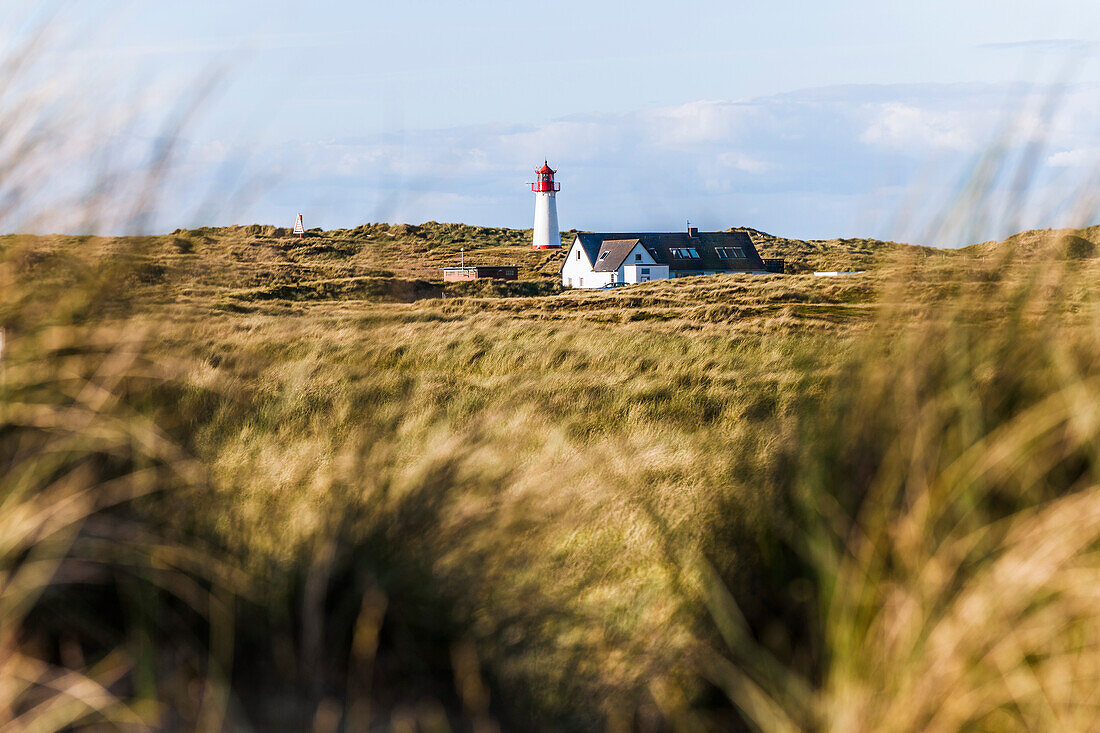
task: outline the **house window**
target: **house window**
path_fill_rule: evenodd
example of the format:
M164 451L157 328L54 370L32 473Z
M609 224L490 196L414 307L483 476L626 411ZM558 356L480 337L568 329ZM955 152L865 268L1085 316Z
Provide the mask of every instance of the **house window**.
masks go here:
M581 259L581 254L580 250L577 250L576 255L576 259L579 260Z
M583 287L583 278L578 278L578 287Z
M650 268L640 268L640 273L643 275L649 275L650 273Z
M600 255L599 260L599 261L603 261L606 257L607 258L610 253L610 251L605 251Z
M742 259L746 257L742 248L733 247L731 248L716 248L716 251L719 257L723 259Z
M638 262L642 261L642 256L640 253L636 253L634 257L635 261Z
M670 253L674 259L698 259L699 255L697 249L693 248L671 248Z

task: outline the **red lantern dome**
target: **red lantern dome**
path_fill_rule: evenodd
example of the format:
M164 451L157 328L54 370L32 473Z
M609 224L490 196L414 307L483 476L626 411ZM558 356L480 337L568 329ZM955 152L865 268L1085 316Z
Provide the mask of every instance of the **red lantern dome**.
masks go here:
M544 159L544 165L536 171L537 181L530 184L533 192L556 192L560 190L560 185L554 182L553 178L555 171L548 166L548 162Z

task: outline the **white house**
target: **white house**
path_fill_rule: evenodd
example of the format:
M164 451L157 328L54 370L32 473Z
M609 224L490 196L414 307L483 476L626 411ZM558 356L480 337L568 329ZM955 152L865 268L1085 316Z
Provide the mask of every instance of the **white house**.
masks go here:
M688 276L738 272L760 274L783 271L782 260L762 260L747 233L738 231L700 233L696 228L689 228L684 233L583 233L576 236L561 267L562 285L574 288L596 288Z

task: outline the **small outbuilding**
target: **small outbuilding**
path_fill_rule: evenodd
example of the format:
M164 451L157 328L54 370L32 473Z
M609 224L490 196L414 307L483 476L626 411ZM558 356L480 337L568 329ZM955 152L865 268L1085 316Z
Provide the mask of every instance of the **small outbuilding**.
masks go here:
M464 266L460 267L448 267L442 268L444 282L453 282L483 279L491 279L512 280L517 279L518 274L517 267L513 266Z

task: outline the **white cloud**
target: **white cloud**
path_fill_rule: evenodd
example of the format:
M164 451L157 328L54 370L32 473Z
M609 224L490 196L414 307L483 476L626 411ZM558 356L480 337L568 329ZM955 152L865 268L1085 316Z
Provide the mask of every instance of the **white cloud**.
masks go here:
M728 152L717 155L717 161L721 166L749 173L763 173L770 169L770 164L764 161L742 152Z
M871 145L881 145L903 150L926 148L936 150L974 151L981 143L981 132L989 129L989 119L981 119L987 115L970 111L928 109L897 102L869 106L865 109L872 120L860 136L860 140Z
M484 125L302 146L298 154L308 163L309 181L286 184L284 197L317 202L333 225L352 226L367 217L395 220L462 220L474 223L526 226L530 217L529 193L524 184L544 157L558 170L563 187L559 204L563 226L593 229L624 229L678 226L686 217L710 229L740 224L800 236L873 235L903 239L911 234L891 229L887 212L901 205L904 193L917 181L930 189L920 200L950 200L957 181L978 154L998 143L1040 141L1056 152L1046 160L1048 166L1084 165L1100 146L1100 109L1095 85L1062 89L1052 120L1041 111L1051 101L1050 91L976 85L907 85L818 89L747 101L703 101L624 114L577 116L537 125ZM268 161L287 156L287 148L268 152ZM341 186L321 185L330 176L338 177ZM274 209L257 208L257 219ZM1080 185L1062 178L1058 185ZM1034 186L1045 182L1041 170ZM1049 225L1038 218L1028 225Z
M1100 147L1082 147L1068 150L1062 150L1052 154L1047 159L1047 165L1060 168L1096 168L1100 163Z
M541 126L494 135L490 129L483 132L487 134L486 143L500 151L502 160L514 165L530 162L532 158L568 151L571 159L578 162L606 159L608 153L614 152L624 140L621 120L601 118L593 119L559 120ZM476 127L470 133L478 135Z
M219 215L225 223L282 222L301 209L320 226L353 226L366 220L450 221L513 226L529 226L531 202L525 183L545 157L559 170L561 223L566 227L621 230L678 227L686 217L706 229L745 225L796 236L866 235L905 239L912 235L894 228L888 213L913 197L902 195L917 183L930 189L921 201L950 200L960 175L979 153L996 144L1008 129L1012 143L1041 141L1051 152L1034 180L1037 187L1058 179L1060 186L1078 186L1100 156L1100 89L1094 85L1062 89L1052 120L1040 112L1051 97L1042 91L978 85L907 85L817 89L746 101L701 101L622 114L577 116L534 125L496 124L300 143L257 143L237 160L232 156L243 147L214 140L183 146L177 178L166 193L162 228L211 222L209 212L188 213L220 186L229 191L236 180L260 180L267 184L261 196L244 204L231 204ZM1056 225L1038 216L1026 226Z
M743 123L748 115L746 107L732 102L697 101L678 106L654 109L637 114L638 120L654 144L669 149L681 149L702 144L722 144L736 138L739 132L745 132Z
M1041 53L1054 53L1062 55L1073 53L1086 54L1100 52L1100 42L1082 39L1064 38L1062 39L1046 39L982 44L980 48L1002 51L1015 51L1022 50Z

